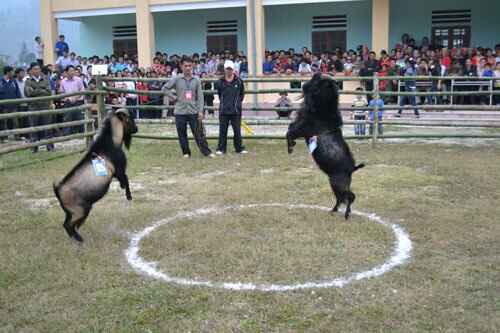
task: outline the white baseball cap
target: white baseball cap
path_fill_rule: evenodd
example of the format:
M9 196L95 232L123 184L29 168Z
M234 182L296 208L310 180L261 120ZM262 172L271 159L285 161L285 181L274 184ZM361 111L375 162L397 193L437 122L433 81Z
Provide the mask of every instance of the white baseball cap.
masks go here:
M224 64L224 69L228 69L229 68L234 70L234 62L230 60L226 60Z

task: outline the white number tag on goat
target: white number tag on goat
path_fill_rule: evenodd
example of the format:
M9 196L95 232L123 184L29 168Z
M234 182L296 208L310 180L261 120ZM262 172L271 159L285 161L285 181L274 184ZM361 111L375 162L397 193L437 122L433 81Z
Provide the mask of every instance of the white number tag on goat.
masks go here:
M313 137L311 137L308 141L308 148L310 153L313 154L315 150L316 150L318 146L317 141L317 137L315 136Z
M108 174L107 170L105 166L105 160L103 159L92 159L92 163L94 171L96 176L107 176Z

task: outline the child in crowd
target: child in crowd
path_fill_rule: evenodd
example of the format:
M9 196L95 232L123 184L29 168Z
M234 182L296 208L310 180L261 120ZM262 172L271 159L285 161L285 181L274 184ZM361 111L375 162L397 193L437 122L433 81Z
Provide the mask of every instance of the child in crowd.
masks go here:
M290 98L288 98L288 93L286 92L281 92L279 97L274 106L284 108L288 108L292 107L292 102ZM289 117L291 113L291 111L277 111L278 116L279 118L284 117Z
M351 107L355 108L352 113L352 119L357 122L354 126L354 132L356 136L365 136L366 132L366 123L365 125L366 117L366 110L362 109L368 106L366 98L362 95L356 95ZM364 90L359 86L356 91L360 92ZM359 107L361 109L355 109Z
M369 130L369 134L372 135L373 133L374 128L375 116L377 117L378 121L378 135L383 135L383 124L384 102L382 98L378 97L379 98L374 98L370 101L369 106L369 107L373 109L369 111L370 126ZM378 107L378 110L377 115L375 115L375 107Z

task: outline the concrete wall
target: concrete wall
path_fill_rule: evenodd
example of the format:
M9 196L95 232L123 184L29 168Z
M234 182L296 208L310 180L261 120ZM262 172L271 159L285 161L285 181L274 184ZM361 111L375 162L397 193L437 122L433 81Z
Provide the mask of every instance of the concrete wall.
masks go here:
M471 46L493 47L495 44L500 43L500 19L497 17L500 12L500 1L496 0L477 0L473 1L467 0L419 0L417 3L409 0L391 0L390 15L390 46L392 47L401 40L401 36L405 33L408 33L419 42L424 37L430 37L432 24L432 11L437 10L460 9L472 9Z
M371 46L371 22L372 4L371 0L364 0L360 1L291 5L282 5L266 6L265 10L266 40L266 49L287 49L290 47L300 50L302 46L312 47L312 20L313 16L337 15L347 15L347 47L355 49L359 45L366 44Z
M82 48L81 56L88 56L97 55L101 56L113 54L113 39L112 30L113 26L128 25L135 25L135 14L123 14L121 15L102 16L82 18L81 21L81 50Z
M154 13L156 44L156 49L171 54L175 53L180 54L191 54L195 52L202 52L206 51L206 25L207 21L229 20L238 20L238 49L242 50L246 53L247 49L246 36L246 15L245 8L228 8L224 9L193 10L189 11Z

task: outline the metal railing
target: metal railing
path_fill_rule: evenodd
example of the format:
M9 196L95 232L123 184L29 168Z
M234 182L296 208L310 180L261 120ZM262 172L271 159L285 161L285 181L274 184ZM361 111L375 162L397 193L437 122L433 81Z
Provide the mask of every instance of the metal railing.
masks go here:
M53 143L85 138L88 146L105 116L107 108L112 107L105 104L105 96L111 93L125 94L166 96L171 93L163 90L148 91L122 89L106 86L104 82L167 82L170 78L112 78L100 76L96 78L97 86L96 90L76 93L32 98L8 100L0 100L0 109L5 105L14 105L47 101L55 101L70 97L79 96L95 95L97 115L93 117L90 105L67 108L35 111L13 112L0 114L0 121L30 117L63 114L71 112L85 112L85 120L59 123L0 131L0 138L11 135L32 134L40 131L57 129L84 125L84 133L76 134L14 145L0 146L0 155L3 154ZM373 81L373 89L368 91L346 90L339 90L340 95L370 95L376 98L391 96L474 96L489 95L491 103L494 96L500 95L500 90L494 90L495 78L464 77L390 76L380 77L376 75L372 77L331 77L339 82L354 81L358 82ZM382 80L391 80L401 82L409 80L416 81L449 81L456 86L461 85L466 87L479 84L484 86L487 81L489 87L488 91L449 91L407 92L395 91L381 91L379 87ZM413 134L379 135L377 130L379 122L378 116L374 116L372 121L345 121L345 124L357 124L364 123L373 126L373 131L371 136L362 137L358 136L346 136L347 139L371 139L373 147L379 139L394 138L500 138L498 134L472 134L468 133L448 134ZM429 119L414 121L397 120L381 121L384 125L401 126L497 128L500 128L500 122L457 119L441 119L437 121ZM460 111L500 111L500 106L486 105L417 105L418 109L422 110L447 111L455 112ZM246 83L286 83L307 81L311 77L302 77L268 77L248 78L242 79ZM302 93L301 89L254 89L246 90L246 94L274 94L283 92L292 93ZM174 109L172 105L132 105L123 107L130 109L143 110L157 110ZM277 107L246 107L242 111L297 111L298 107L283 108ZM281 122L268 119L256 119L248 123L258 125L287 125L289 121ZM164 136L142 134L134 135L138 138L166 140L178 139L176 136ZM379 109L377 104L374 108L366 107L362 108L340 107L340 111L365 110L377 114ZM386 105L383 110L405 110L414 109L414 106L408 106ZM245 136L248 139L276 139L281 137L265 135ZM215 90L204 90L203 94L215 94ZM216 107L206 107L205 110L216 110ZM203 79L202 81L214 81L217 79ZM208 137L209 140L217 137Z

